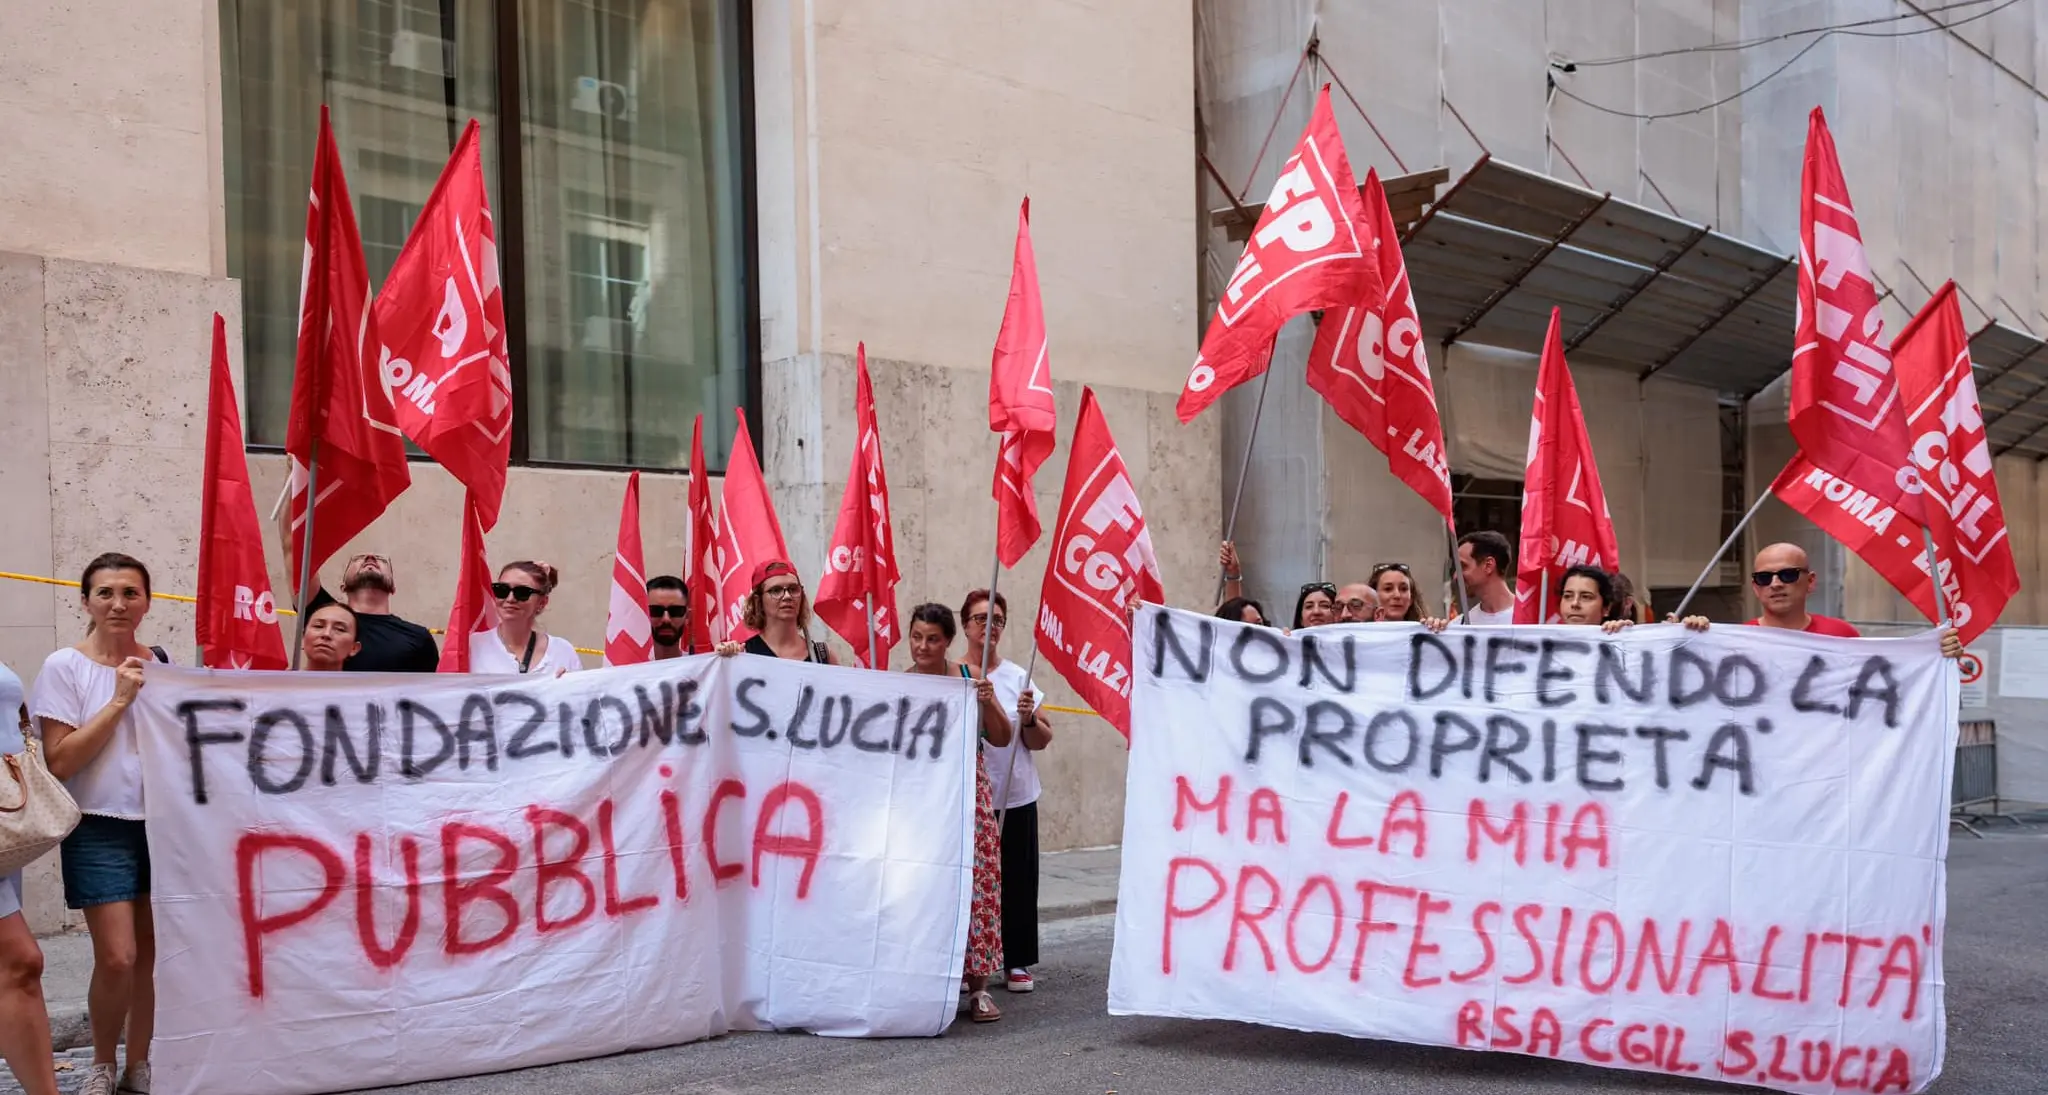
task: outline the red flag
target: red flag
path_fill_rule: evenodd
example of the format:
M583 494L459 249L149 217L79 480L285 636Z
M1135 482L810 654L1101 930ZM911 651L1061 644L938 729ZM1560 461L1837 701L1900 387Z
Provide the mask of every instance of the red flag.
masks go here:
M2019 585L1974 382L1962 317L1952 282L1942 288L1900 334L1892 349L1917 481L1931 504L1925 506L1950 619L1966 644L1990 629ZM1783 501L1856 553L1932 621L1940 618L1921 529L1894 508L1800 456L1795 457L1771 488Z
M484 531L495 526L505 487L511 420L511 389L495 238L478 147L478 123L470 121L383 286L372 310L371 337L377 349L379 378L406 434L475 494Z
M494 576L487 559L480 507L473 491L465 491L464 518L458 585L441 649L438 671L446 673L466 673L470 671L470 638L476 633L494 630L500 621L497 605L490 589Z
M1221 298L1176 409L1182 422L1191 421L1226 390L1265 372L1278 331L1294 315L1321 308L1344 307L1383 297L1377 264L1371 253L1371 228L1334 119L1326 86L1319 96L1312 118L1276 181L1265 208Z
M688 494L689 521L686 542L689 556L685 570L690 612L684 647L686 654L707 651L724 635L718 605L717 535L702 439L703 415L696 415L693 435Z
M1618 569L1618 547L1579 402L1561 347L1559 311L1554 307L1539 367L1528 450L1522 506L1514 623L1550 622L1557 617L1557 585L1568 568L1585 563L1612 572Z
M1070 452L1064 489L1041 593L1035 640L1042 656L1099 713L1128 738L1132 639L1127 608L1134 598L1161 604L1164 599L1163 584L1137 495L1091 389L1085 389Z
M1362 190L1375 255L1380 292L1358 304L1325 312L1307 362L1307 384L1329 402L1335 413L1387 456L1390 471L1442 514L1448 524L1452 519L1452 492L1440 420L1421 328L1388 202L1375 170L1369 170Z
M198 570L199 587L195 631L207 668L284 670L288 664L264 555L262 531L247 470L242 428L228 360L224 319L214 314L207 442L202 493L202 522Z
M1789 426L1803 456L1810 463L1919 523L1923 512L1909 469L1904 412L1883 326L1882 309L1844 177L1821 109L1811 112L1803 171L1797 325L1790 384Z
M286 445L290 460L289 486L291 528L287 575L296 596L303 560L309 466L318 458L311 568L316 569L374 521L410 483L404 441L388 391L362 357L370 288L361 243L339 152L323 105L308 208L296 362Z
M743 412L737 412L738 428L728 465L720 507L721 518L716 543L719 579L718 605L727 639L742 641L757 633L744 625L743 614L754 568L765 561L788 558L785 542L756 454Z
M992 359L990 391L990 430L1002 436L991 493L998 504L998 557L1005 567L1013 567L1038 539L1042 531L1034 493L1034 474L1055 449L1056 413L1048 360L1049 340L1044 320L1033 246L1029 230L1029 198L1021 206L1010 291Z
M886 667L889 654L898 641L895 590L900 578L894 550L887 483L863 342L857 348L856 444L842 505L826 555L826 568L813 605L817 615L833 630L850 643L863 667ZM868 648L868 606L873 604L876 657Z
M640 523L639 472L634 470L629 476L623 500L615 552L606 628L605 666L617 666L643 663L651 659L653 642L647 605L646 582Z

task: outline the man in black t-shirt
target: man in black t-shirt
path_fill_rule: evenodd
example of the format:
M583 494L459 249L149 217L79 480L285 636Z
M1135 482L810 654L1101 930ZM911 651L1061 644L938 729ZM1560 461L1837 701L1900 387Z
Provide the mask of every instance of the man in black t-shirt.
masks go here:
M436 672L440 653L428 628L393 615L389 603L396 590L395 573L389 558L378 554L357 554L346 562L342 576L342 587L348 606L356 615L359 652L345 661L344 670L368 672ZM308 608L309 612L334 599L323 588L317 590Z

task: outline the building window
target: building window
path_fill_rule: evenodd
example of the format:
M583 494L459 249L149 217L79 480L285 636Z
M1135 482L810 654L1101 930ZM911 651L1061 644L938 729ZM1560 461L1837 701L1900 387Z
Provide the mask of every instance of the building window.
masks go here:
M482 121L486 177L498 230L515 385L514 459L524 463L680 469L686 465L693 416L705 414L707 462L722 470L733 433L732 409L749 400L754 357L747 187L752 176L744 118L747 0L221 0L230 274L243 281L249 439L259 446L284 441L294 356L307 189L321 103L328 104L352 191L373 288L381 285L466 120Z

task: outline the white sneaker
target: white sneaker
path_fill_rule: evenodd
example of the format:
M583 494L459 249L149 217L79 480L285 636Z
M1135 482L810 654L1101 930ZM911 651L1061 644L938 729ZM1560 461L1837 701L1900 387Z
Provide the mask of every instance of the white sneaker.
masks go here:
M80 1095L115 1095L118 1076L118 1066L114 1064L93 1064L84 1085L81 1089Z
M151 1087L151 1073L149 1064L145 1062L130 1066L126 1076L122 1078L116 1090L121 1095L150 1095Z

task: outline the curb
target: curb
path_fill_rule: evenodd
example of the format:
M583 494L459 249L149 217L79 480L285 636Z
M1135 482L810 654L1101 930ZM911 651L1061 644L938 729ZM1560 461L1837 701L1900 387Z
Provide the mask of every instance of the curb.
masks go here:
M89 1047L92 1043L89 1020L86 1008L81 1005L69 1008L52 1010L49 1017L53 1051L61 1053L68 1050Z
M1042 923L1095 916L1114 913L1117 907L1117 898L1111 897L1088 901L1074 902L1057 905L1041 906L1039 910L1039 919Z

